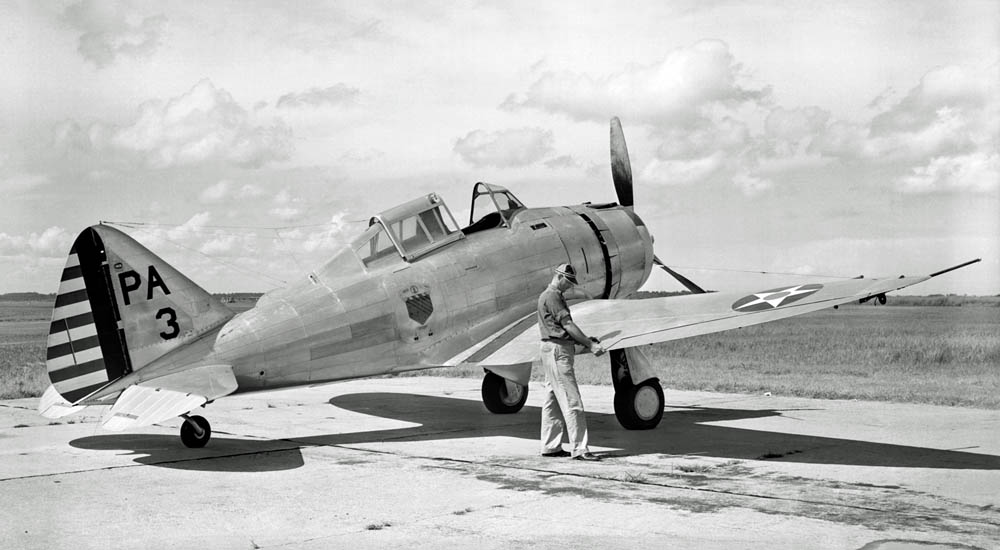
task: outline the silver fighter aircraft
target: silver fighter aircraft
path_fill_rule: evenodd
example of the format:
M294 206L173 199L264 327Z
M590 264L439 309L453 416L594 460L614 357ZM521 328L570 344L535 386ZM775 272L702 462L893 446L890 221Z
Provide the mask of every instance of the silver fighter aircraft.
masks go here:
M611 120L611 162L618 203L528 208L504 187L482 183L474 185L469 226L460 227L438 194L425 195L371 217L368 228L335 257L297 282L264 295L253 308L238 315L132 238L106 225L89 226L76 238L63 271L48 338L47 369L51 384L38 407L46 417L60 417L90 406L110 406L101 423L108 430L124 430L183 416L180 437L187 447L203 447L212 436L208 420L189 413L227 395L439 367L472 365L483 367L482 399L491 413L516 413L525 404L531 367L538 359L537 298L551 279L553 267L566 261L577 267L580 295L592 298L571 302L572 317L587 334L597 335L609 352L616 416L626 429L649 429L658 425L664 410L663 390L641 347L645 345L768 322L859 300L885 300L885 293L919 283L951 269L926 276L820 281L779 286L751 293L706 292L662 263L653 252L653 238L633 207L632 177L625 141L618 118ZM668 298L628 299L647 279L656 264L677 278L693 294Z

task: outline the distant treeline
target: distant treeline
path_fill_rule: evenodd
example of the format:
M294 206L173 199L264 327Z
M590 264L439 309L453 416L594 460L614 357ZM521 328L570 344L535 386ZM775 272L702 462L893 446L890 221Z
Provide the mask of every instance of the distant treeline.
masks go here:
M16 292L12 293L0 294L0 302L54 302L56 296L54 293L50 294L45 294L33 292ZM243 302L247 301L256 302L263 293L214 293L214 297L225 303Z
M969 306L977 306L1000 307L1000 295L992 296L969 296L950 294L946 295L936 294L925 296L908 296L904 295L900 296L889 294L887 304L885 305L908 306L950 306L954 307Z
M887 305L892 306L939 306L954 307L971 306L1000 307L1000 295L992 296L970 296L951 294L936 294L925 296L914 296L889 294ZM32 292L18 292L12 293L0 294L0 302L55 302L55 294L44 294ZM262 295L261 293L244 292L246 293L215 293L214 296L224 303L247 304L253 305ZM675 292L657 291L640 291L631 297L638 299L674 296L690 294L686 291Z
M892 306L942 306L951 307L974 306L1000 307L1000 295L992 296L970 296L951 294L935 294L924 296L915 296L887 294L887 305ZM675 292L651 291L639 291L632 297L638 299L683 295L691 294L687 291Z
M13 302L45 301L54 302L55 300L55 294L44 294L32 292L18 292L14 293L0 294L0 301Z

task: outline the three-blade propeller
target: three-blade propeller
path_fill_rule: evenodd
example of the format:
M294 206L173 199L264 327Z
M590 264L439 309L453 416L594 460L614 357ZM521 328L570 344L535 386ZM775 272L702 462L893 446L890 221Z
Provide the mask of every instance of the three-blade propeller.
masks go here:
M626 143L620 120L615 116L610 123L610 147L611 167L614 184L619 203L624 207L634 208L633 182L630 162ZM706 291L682 275L665 265L659 258L654 255L654 263L673 277L692 293L705 293Z

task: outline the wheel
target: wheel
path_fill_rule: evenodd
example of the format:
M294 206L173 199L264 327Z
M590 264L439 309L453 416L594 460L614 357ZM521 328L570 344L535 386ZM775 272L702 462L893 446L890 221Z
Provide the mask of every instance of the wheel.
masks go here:
M615 416L624 428L631 430L645 430L655 428L662 418L664 407L664 394L658 379L654 378L637 385L624 385L616 391L614 401Z
M192 448L202 448L207 444L211 436L211 428L209 423L205 418L196 415L194 416L185 416L185 422L181 425L180 432L180 437L185 446ZM196 424L197 428L192 424ZM200 437L198 432L201 432Z
M487 372L482 382L482 395L483 403L489 411L495 414L511 414L520 411L525 404L528 394L528 387L519 385L491 372Z

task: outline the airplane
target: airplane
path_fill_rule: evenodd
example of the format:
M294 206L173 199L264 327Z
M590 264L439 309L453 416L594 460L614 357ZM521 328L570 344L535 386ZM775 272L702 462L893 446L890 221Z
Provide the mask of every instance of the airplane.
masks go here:
M529 208L502 186L479 182L473 186L469 224L460 228L439 194L424 195L371 217L368 228L322 266L287 286L262 295L253 308L238 314L128 235L102 222L84 229L74 242L61 276L48 337L46 367L51 384L39 402L39 413L54 419L94 406L111 406L101 419L103 428L116 431L146 426L181 416L180 439L187 448L205 447L211 436L210 422L193 412L225 396L416 370L471 365L484 369L481 391L484 406L493 414L516 414L525 404L532 365L539 361L536 303L560 263L575 265L579 283L570 303L573 319L587 334L596 335L608 352L616 418L625 429L652 429L660 423L664 408L664 391L644 349L646 345L773 321L855 301L877 300L884 303L886 294L979 261L975 260L925 276L821 281L774 286L755 292L708 292L667 266L653 252L653 236L635 210L630 162L620 120L613 117L610 132L612 172L618 203ZM691 292L682 296L629 299L646 282L655 266L665 270Z

